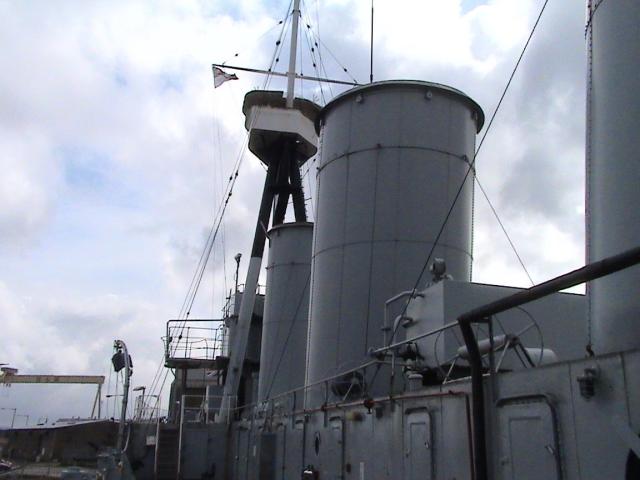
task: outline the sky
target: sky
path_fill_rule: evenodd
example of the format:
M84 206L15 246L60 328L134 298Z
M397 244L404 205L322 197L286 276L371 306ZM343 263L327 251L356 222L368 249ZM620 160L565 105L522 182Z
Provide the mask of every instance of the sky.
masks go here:
M114 393L116 380L109 367L114 338L126 341L134 362L133 386L151 385L162 358L165 321L177 317L235 163L242 158L238 179L190 317L219 318L224 298L233 284L235 253L248 258L265 169L247 150L241 99L249 89L266 86L264 76L238 72L239 79L214 90L210 63L266 68L271 61L289 0L202 1L198 0L0 1L0 172L0 360L26 373L106 375L108 392ZM551 0L477 159L478 177L535 283L540 282L584 264L584 163L585 53L583 0ZM475 99L490 117L544 0L375 0L374 79L419 79L452 85ZM368 81L370 2L361 0L304 0L302 29L319 36L324 77ZM483 197L476 192L473 281L529 287L530 283ZM0 389L0 408L15 408L32 419L89 415L95 390L89 386L14 386ZM298 93L321 104L345 88L298 83ZM314 75L306 36L301 39L301 73ZM305 175L309 210L313 212L313 174ZM12 411L0 409L0 426L11 423ZM275 70L285 70L287 39ZM116 402L104 400L103 411L113 416ZM269 89L284 89L283 80L271 79Z

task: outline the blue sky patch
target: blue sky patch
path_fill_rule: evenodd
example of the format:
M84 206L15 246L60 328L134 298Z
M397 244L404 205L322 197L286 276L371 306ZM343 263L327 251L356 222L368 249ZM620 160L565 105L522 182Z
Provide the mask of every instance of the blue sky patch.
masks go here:
M465 14L472 10L478 6L482 5L487 3L486 0L461 0L461 14Z
M76 146L59 147L58 154L62 158L65 182L71 191L73 199L82 198L86 201L102 205L107 204L117 208L134 209L141 208L142 201L140 188L130 186L136 183L135 176L120 174L116 173L117 168L107 155L90 149Z
M64 162L64 175L66 183L72 187L78 188L101 189L105 187L108 182L106 171L108 161L107 157L96 152L78 147L64 147L60 149L60 154Z
M120 87L124 88L128 86L128 81L125 75L121 72L115 72L113 78L116 84Z
M184 79L181 75L173 73L164 73L159 75L160 84L163 91L170 90L174 90L178 92L182 92L184 85Z

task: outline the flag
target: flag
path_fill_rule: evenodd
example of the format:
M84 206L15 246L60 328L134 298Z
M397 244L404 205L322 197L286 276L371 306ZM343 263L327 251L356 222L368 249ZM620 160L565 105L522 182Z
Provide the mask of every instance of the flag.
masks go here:
M214 83L214 88L218 87L228 80L238 80L237 74L229 74L225 72L221 69L217 67L213 67Z

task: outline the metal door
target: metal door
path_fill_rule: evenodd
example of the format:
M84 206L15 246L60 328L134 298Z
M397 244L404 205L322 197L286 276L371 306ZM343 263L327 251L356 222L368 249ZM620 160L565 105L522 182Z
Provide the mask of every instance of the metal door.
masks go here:
M285 479L286 454L287 444L286 440L287 432L286 425L281 423L282 424L277 425L275 433L276 437L275 442L275 462L274 468L275 474L274 479Z
M327 448L323 457L323 468L328 474L326 478L333 480L339 480L343 478L343 465L344 453L343 421L342 417L334 417L330 419L329 426L329 436Z
M234 480L247 480L247 471L249 456L249 432L245 427L240 427L237 432L237 442L235 454L234 471Z
M406 417L404 445L404 480L432 480L432 458L430 417L428 411L422 410L407 412Z
M268 432L264 432L260 435L259 439L258 470L258 474L257 478L260 480L275 480L280 477L279 475L281 470L277 471L278 455L277 451L279 439L277 433Z
M283 472L283 479L286 480L299 478L303 469L305 434L305 423L303 419L299 421L296 421L293 427L287 431L285 458Z
M511 480L534 480L543 478L549 480L557 480L561 479L557 437L556 432L555 417L550 403L542 396L508 399L499 401L498 426L500 438L500 450L498 460L498 469L501 473L501 478Z

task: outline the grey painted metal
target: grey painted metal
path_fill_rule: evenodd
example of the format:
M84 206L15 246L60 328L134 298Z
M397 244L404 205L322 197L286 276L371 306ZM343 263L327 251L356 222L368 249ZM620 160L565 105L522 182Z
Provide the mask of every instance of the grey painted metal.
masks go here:
M257 479L262 480L276 480L276 463L277 441L277 434L275 433L263 431L259 436L257 458L258 456L258 475Z
M404 475L404 480L431 480L433 468L431 426L429 414L426 408L421 408L416 411L410 411L406 418L404 445L405 462Z
M249 133L249 147L268 167L262 194L245 284L245 289L240 308L236 330L231 348L219 419L222 423L227 420L231 407L231 401L238 393L248 340L266 239L266 230L272 218L273 225L284 223L289 197L293 200L294 213L297 221L306 222L307 218L299 167L308 157L316 152L317 137L313 128L314 118L318 107L311 102L303 101L306 106L313 105L310 109L311 117L298 108L285 109L272 107L270 103L279 101L273 98L272 92L251 92L245 96L243 108L246 118L245 125ZM296 107L296 101L292 105L286 104ZM255 148L258 143L260 149Z
M293 108L295 82L296 54L298 35L298 25L301 14L300 9L300 0L293 0L292 23L290 41L290 49L289 68L287 74L287 97L286 95L287 108Z
M473 157L476 132L482 127L483 117L481 109L469 97L451 88L425 82L396 81L376 83L353 89L335 99L323 109L317 126L322 128L321 156L318 163L316 224L314 237L307 384L365 362L369 348L382 346L383 338L382 328L385 301L399 292L412 288ZM468 281L470 276L472 180L470 175L433 256L446 259L449 273L456 279Z
M276 438L275 445L275 451L273 456L274 466L274 479L287 479L285 472L287 461L285 453L287 449L286 439L287 435L287 423L280 422L274 429Z
M248 467L250 459L252 456L250 452L251 431L242 425L238 427L237 434L237 441L234 458L235 474L234 478L238 480L247 480L248 474Z
M483 363L476 336L473 327L473 323L485 323L486 319L529 302L533 302L551 294L587 282L606 276L635 265L640 262L640 246L624 252L589 264L581 268L534 286L530 288L466 312L458 317L458 322L468 354L471 371L474 427L474 450L475 472L477 480L484 480L488 478L488 473L486 430L486 410L484 404Z
M257 294L254 303L254 308L247 347L245 356L245 360L258 362L260 359L261 335L262 329L262 320L264 313L264 306L265 296L262 294ZM233 309L229 311L229 316L224 319L224 322L227 327L227 333L229 345L233 345L236 333L238 316L242 300L243 292L238 292L232 295L230 301Z
M501 373L485 379L487 398L487 438L489 453L489 479L504 480L549 478L585 480L636 478L630 476L628 460L635 442L619 430L638 433L640 429L639 385L631 380L640 374L640 351L634 351L563 362L539 368ZM362 478L393 479L432 478L472 480L470 451L469 380L464 379L450 385L429 387L390 399L378 397L370 411L358 402L292 415L276 414L231 424L231 445L240 444L230 457L231 465L242 466L235 471L234 479L256 478L246 472L257 472L261 459L258 439L268 432L276 433L278 440L275 478L300 478L300 462L318 472L321 478ZM598 368L598 378L594 397L587 399L581 396L576 379L585 368ZM281 473L280 459L285 456L285 473Z
M304 468L305 430L306 419L302 416L296 417L291 417L291 427L282 432L287 436L284 440L285 450L282 480L286 480L290 478L294 478L302 472Z
M419 80L388 80L363 85L359 85L340 94L335 97L326 105L324 111L328 107L345 99L355 94L362 93L362 91L370 91L374 89L385 89L390 86L401 85L408 87L424 88L429 87L451 95L461 97L467 102L469 106L477 115L477 134L481 130L484 125L485 119L484 113L479 104L469 97L462 91L444 84ZM324 118L322 114L316 118L316 129L319 134L320 132Z
M245 356L249 339L259 274L261 266L262 257L252 257L250 260L247 274L246 287L242 299L234 339L230 353L231 354L223 394L218 421L222 423L226 422L229 417L231 409L234 408L233 399L237 394L240 383Z
M186 480L190 479L215 478L225 478L225 462L228 448L231 444L226 431L228 426L219 424L185 423L183 429L181 451L181 463L180 478Z
M504 403L498 411L496 425L499 438L501 442L499 448L505 459L499 464L501 478L524 480L534 480L542 478L553 480L559 480L561 476L561 471L559 467L559 446L557 441L555 416L551 404L545 401L542 395L528 397L514 397L513 402Z
M307 335L311 254L313 235L313 224L305 221L278 225L269 231L269 250L267 266L267 282L262 334L259 386L259 401L264 401L280 394L303 386L305 378L306 342Z
M430 286L421 292L423 295L414 299L407 310L407 314L412 320L406 329L406 340L414 340L423 358L419 361L428 367L434 368L452 360L456 355L461 339L457 324L451 320L472 309L522 291L518 288L485 284L445 280ZM581 358L585 355L583 341L585 333L586 299L582 294L557 293L525 306L524 309L513 309L500 314L494 323L494 336L524 332L519 338L524 347L552 349L559 361ZM522 369L523 365L514 353L506 353L502 367L508 369ZM484 327L475 333L480 340L488 337L488 329ZM533 360L538 364L539 356Z
M322 107L313 102L302 98L294 98L293 103L293 108L287 108L287 101L283 96L283 92L266 90L252 90L245 95L242 109L245 116L245 126L250 133L248 147L263 163L268 164L274 160L274 153L282 149L282 141L285 136L293 137L295 141L294 148L297 162L301 165L317 152L317 139L312 128ZM294 121L293 125L288 121ZM309 128L307 132L307 122Z
M635 0L595 1L591 0L590 40L592 45L588 100L587 137L587 235L588 262L594 261L640 245L640 156L640 103L637 98L640 91L640 2ZM591 342L596 353L604 353L640 347L640 329L638 325L640 310L640 265L630 269L593 282L589 289L590 304Z

